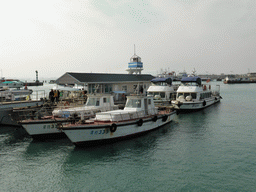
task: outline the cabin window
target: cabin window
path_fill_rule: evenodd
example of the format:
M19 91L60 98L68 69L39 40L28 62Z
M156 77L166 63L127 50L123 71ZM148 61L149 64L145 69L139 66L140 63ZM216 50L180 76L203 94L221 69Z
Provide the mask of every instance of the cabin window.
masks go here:
M89 98L86 105L89 106L95 106L96 100L96 98Z
M161 98L165 98L165 92L160 92L160 94Z
M187 98L185 97L190 96L190 93L184 93L184 98Z
M151 105L151 99L148 99L148 105Z
M123 85L122 88L123 91L127 92L127 85Z
M128 100L128 101L126 105L127 108L141 108L141 100L135 99L132 99Z
M99 106L100 105L100 101L98 97L96 103L96 106Z
M183 93L178 93L177 98L180 98L178 97L183 96Z
M209 98L211 97L211 93L209 91L207 94L206 92L206 97Z
M148 95L153 96L153 97L157 95L160 95L161 98L165 98L165 92L149 92Z
M197 95L196 93L191 93L191 95L192 99L196 99Z
M98 98L89 98L86 104L88 106L99 106L100 102L100 99Z

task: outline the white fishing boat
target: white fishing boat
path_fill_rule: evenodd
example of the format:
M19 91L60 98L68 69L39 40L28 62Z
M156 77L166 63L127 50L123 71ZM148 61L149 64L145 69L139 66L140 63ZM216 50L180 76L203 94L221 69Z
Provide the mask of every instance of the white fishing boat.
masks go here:
M4 88L0 88L0 125L16 126L20 126L19 125L16 120L13 119L13 114L14 116L13 110L16 109L37 107L43 104L43 100L37 100L31 99L32 90L26 89L15 88L3 87Z
M62 109L54 109L51 116L38 116L37 119L32 118L25 120L19 122L31 137L35 138L42 139L46 137L59 137L64 134L57 128L59 124L65 124L75 121L79 119L85 119L94 116L98 112L106 111L111 110L117 110L118 106L114 105L113 95L107 94L93 94L88 96L86 104L82 107L78 107Z
M177 92L176 100L173 100L172 103L175 109L177 109L181 111L189 111L198 110L202 109L219 102L221 98L220 93L220 87L218 84L214 90L211 87L211 85L202 85L202 81L200 77L194 76L190 77L186 77L181 80L181 84L178 89Z
M176 114L176 112L168 109L160 111L156 108L153 101L153 97L149 96L143 96L135 95L131 96L127 96L127 100L125 108L121 110L112 111L97 113L95 118L88 120L86 120L82 123L77 123L64 125L59 127L76 146L91 146L101 144L99 143L111 142L122 139L124 139L144 133L150 131L166 124L173 120Z
M171 101L175 96L176 91L178 86L176 85L172 85L172 79L169 77L158 77L151 80L152 85L148 88L147 93L148 96L153 96L153 99L156 106L166 105L170 105Z

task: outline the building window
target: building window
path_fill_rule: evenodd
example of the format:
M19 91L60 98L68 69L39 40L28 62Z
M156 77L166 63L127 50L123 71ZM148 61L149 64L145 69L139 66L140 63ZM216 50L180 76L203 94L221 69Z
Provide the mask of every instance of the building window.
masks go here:
M128 92L127 91L127 85L123 85L122 87L122 91Z
M106 84L105 87L105 93L111 93L112 91L112 85Z

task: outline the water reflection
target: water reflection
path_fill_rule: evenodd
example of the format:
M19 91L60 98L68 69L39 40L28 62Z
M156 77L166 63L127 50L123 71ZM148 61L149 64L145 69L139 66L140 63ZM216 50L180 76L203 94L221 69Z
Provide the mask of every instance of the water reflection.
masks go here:
M189 142L196 142L196 140L204 140L210 138L213 133L216 126L218 126L218 121L220 114L221 109L221 105L217 104L196 112L194 112L183 114L179 114L177 120L179 126L178 127L178 131L179 133L175 137L185 139Z
M70 141L68 139L64 138L65 139L60 139L56 140L52 139L46 140L44 141L32 140L29 144L24 155L28 157L33 157L40 156L43 154L48 154L61 153L65 153L73 149L74 147Z
M122 158L131 158L132 155L133 158L145 156L150 156L157 148L159 143L164 137L172 132L171 124L173 124L173 122L158 129L136 138L131 139L117 142L111 144L107 144L99 146L83 148L79 148L75 147L68 155L64 164L64 168L66 166L81 164L84 165L89 164L92 162L116 161Z
M25 141L29 140L29 136L25 130L21 127L6 126L2 126L0 129L0 143L2 143L2 148L6 146L12 145Z

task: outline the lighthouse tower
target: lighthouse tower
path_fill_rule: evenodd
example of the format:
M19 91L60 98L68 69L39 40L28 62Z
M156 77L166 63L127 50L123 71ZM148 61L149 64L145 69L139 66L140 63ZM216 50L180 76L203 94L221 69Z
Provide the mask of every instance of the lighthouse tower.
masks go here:
M140 57L136 55L135 50L135 44L134 47L134 55L130 58L130 62L128 64L128 69L125 70L128 71L129 74L133 74L133 73L137 74L141 74L141 72L143 69L143 62L142 64L141 59Z

